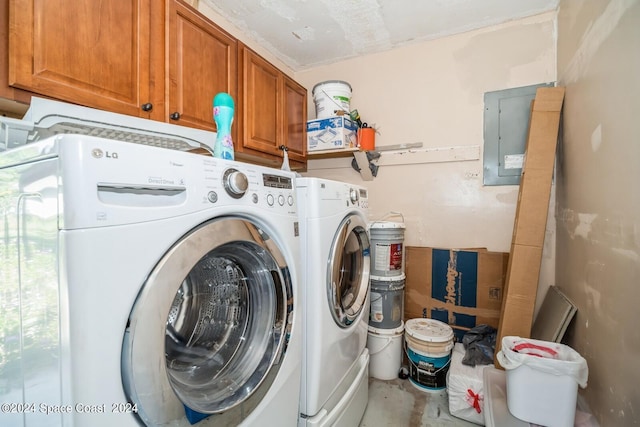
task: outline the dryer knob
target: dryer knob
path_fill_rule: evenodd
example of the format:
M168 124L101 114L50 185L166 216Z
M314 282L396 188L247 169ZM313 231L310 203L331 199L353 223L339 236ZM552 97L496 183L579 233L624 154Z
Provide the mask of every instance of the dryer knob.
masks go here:
M350 191L349 197L352 204L356 204L358 201L359 197L358 192L355 188L351 188Z
M244 195L248 188L248 180L247 176L243 173L235 169L231 168L225 171L223 176L223 180L225 189L230 196L234 198L239 198Z

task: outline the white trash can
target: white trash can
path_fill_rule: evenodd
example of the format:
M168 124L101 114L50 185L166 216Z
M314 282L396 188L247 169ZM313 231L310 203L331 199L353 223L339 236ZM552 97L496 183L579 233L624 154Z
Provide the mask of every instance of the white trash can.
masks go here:
M510 412L516 417L527 422L552 427L570 427L574 426L578 384L583 388L587 386L588 370L586 360L572 348L562 344L513 336L504 336L501 349L497 354L497 360L506 371L507 406Z

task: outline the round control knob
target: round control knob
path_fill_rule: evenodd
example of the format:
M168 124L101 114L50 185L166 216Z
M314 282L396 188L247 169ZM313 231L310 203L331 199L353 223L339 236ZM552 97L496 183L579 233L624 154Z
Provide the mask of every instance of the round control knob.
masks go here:
M293 206L294 200L292 195L289 195L287 199L287 202L289 206Z
M267 202L269 206L273 206L274 202L274 196L272 194L268 194L267 197Z
M283 206L285 202L285 199L283 195L279 195L278 198L278 202L280 206Z
M359 198L357 190L351 187L349 197L352 204L356 204Z
M244 195L248 188L248 180L247 176L243 173L235 169L231 168L225 171L223 177L223 181L225 189L230 196L234 198L240 198Z

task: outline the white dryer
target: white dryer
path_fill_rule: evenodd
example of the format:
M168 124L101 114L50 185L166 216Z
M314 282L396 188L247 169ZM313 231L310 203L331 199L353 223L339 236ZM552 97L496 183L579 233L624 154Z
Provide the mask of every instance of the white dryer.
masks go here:
M166 149L87 136L60 135L0 153L0 202L4 224L0 250L2 261L0 288L3 327L0 331L0 401L10 403L0 414L0 426L186 426L203 417L197 426L293 426L297 424L302 342L300 295L298 291L299 243L294 173Z
M369 304L370 245L367 230L368 195L365 188L345 183L315 178L298 178L296 182L299 206L302 253L302 273L301 285L304 303L303 322L304 326L302 376L300 403L300 426L357 426L363 416L368 400L368 373L369 355L366 346L368 328Z

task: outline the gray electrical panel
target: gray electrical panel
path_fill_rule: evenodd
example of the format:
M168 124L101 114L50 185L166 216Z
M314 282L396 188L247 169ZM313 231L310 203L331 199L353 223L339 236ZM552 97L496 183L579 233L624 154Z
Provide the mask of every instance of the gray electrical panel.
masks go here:
M484 93L484 140L483 181L484 185L518 185L522 171L526 141L528 132L531 104L535 97L537 88L554 86L553 82Z

